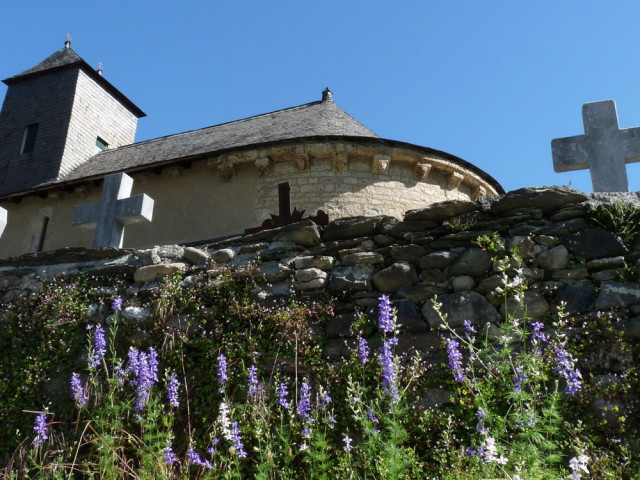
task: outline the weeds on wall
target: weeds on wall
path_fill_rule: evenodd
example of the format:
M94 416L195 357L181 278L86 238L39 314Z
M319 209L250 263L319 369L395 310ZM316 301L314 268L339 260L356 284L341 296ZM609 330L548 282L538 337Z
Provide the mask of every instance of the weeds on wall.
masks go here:
M4 462L4 475L9 478L258 478L262 479L333 478L590 478L627 478L637 474L638 454L629 440L634 434L624 424L603 424L587 414L590 396L571 334L574 324L561 312L549 322L535 322L527 317L520 260L504 252L499 238L487 238L489 248L503 258L502 295L520 302L502 325L489 329L481 317L469 319L461 329L451 328L443 315L442 367L427 367L420 357L399 350L397 321L388 297L381 296L377 314L357 321L351 356L338 365L323 361L319 334L332 311L329 305L294 303L268 308L251 301L254 284L250 277L229 272L185 287L177 278L168 279L153 297L134 300L156 312L149 323L133 330L123 321L121 309L130 305L120 289L104 287L82 293L82 288L57 288L33 299L2 320L17 326L46 303L47 315L39 326L54 325L48 335L34 338L51 349L39 355L36 347L13 366L20 369L33 362L31 385L21 404L16 396L1 397L8 418L21 418L24 426L11 438L14 446ZM36 387L57 372L65 379L61 398L49 404ZM112 311L105 321L87 326L87 312L97 303ZM425 400L432 388L451 393L446 405L433 406ZM56 351L52 338L69 346ZM80 329L89 340L74 341ZM55 316L65 314L67 319L59 326ZM17 378L4 387L17 389Z

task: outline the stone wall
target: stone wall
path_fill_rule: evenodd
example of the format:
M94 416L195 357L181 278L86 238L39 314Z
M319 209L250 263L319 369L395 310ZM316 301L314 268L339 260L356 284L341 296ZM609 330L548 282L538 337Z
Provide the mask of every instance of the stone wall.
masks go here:
M524 295L527 317L547 323L562 303L565 311L574 320L571 335L586 335L598 319L611 318L616 332L633 345L640 339L640 242L594 225L587 216L591 204L612 200L601 194L589 196L563 187L519 189L503 196L483 197L475 201L451 200L408 212L402 221L386 216L345 218L334 221L323 229L309 221L199 247L164 246L145 250L69 249L21 257L0 263L0 297L5 303L36 290L44 280L72 274L112 275L129 280L131 296L157 288L160 278L176 272L186 285L225 268L253 269L267 281L253 291L255 302L273 302L290 295L303 299L326 298L327 293L336 298L336 315L326 326L325 356L337 362L355 342L350 328L359 312L373 311L382 292L391 295L401 327L400 350L415 347L429 364L444 362L439 326L441 320L433 309L431 299L436 295L451 326L460 327L465 320L472 320L490 336L499 334L495 326L505 315L505 309L518 310L515 303L501 295L505 280L522 279L528 287ZM621 349L616 336L581 359L588 381L614 381L623 368L638 362L633 349ZM152 313L134 306L123 312L124 317L137 321ZM509 249L517 248L523 264L509 263ZM638 204L637 195L629 194L621 199Z

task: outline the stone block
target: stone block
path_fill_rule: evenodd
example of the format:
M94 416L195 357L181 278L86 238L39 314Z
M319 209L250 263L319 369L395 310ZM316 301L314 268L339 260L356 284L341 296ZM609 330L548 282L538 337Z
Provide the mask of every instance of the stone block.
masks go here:
M487 251L474 247L466 250L463 253L448 270L448 274L451 276L468 276L476 278L484 276L490 269L492 264L492 260L491 256Z
M438 296L438 301L441 305L441 312L447 316L447 322L452 328L461 327L465 320L470 320L473 324L482 325L488 322L496 322L500 317L498 312L492 304L483 296L478 293L472 291L470 292L459 292ZM422 313L425 318L432 329L439 329L443 324L442 320L435 310L430 302L426 302L422 308Z
M351 293L361 291L367 291L371 290L371 281L373 273L372 267L368 266L349 266L345 267L336 267L330 272L329 285L330 290L337 293L344 292Z
M413 284L418 281L418 277L412 265L406 262L396 262L388 267L376 273L373 277L373 281L377 289L382 292L389 293L396 292L400 287Z
M222 249L212 252L212 260L217 263L228 263L232 261L235 256L234 250L227 248Z
M616 307L625 307L631 305L640 303L640 286L635 283L630 283L614 281L603 281L600 286L600 291L595 306L596 310L604 310Z
M569 250L575 255L589 260L598 258L611 257L622 255L626 252L626 248L623 242L619 236L607 230L599 228L593 228L581 231L569 236L565 237L564 242Z
M448 200L450 201L439 202L424 208L407 211L403 220L408 222L415 221L426 221L441 222L462 214L476 211L480 209L479 205L473 201L455 200Z
M293 263L296 269L316 268L321 270L328 271L333 268L335 263L335 259L330 256L317 255L313 256L299 256L294 258Z
M543 251L535 258L538 265L547 270L556 270L565 268L569 259L569 250L563 245L559 245L548 250Z
M422 270L437 269L442 269L450 265L458 259L459 255L457 252L453 252L449 250L443 250L430 253L422 257L419 261L419 265Z
M357 252L345 254L341 257L341 261L342 265L348 266L379 265L384 264L384 259L383 255L377 252Z
M199 265L207 262L210 256L204 251L200 249L192 247L184 247L184 258L190 263L194 265Z
M186 263L161 263L163 264L151 265L142 267L135 271L134 276L134 281L138 283L144 283L160 279L170 275L184 271L186 267Z

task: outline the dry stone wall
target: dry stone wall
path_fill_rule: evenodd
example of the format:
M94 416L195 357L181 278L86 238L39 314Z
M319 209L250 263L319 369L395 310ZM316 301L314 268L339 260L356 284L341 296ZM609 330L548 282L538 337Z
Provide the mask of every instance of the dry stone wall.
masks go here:
M603 318L612 318L616 335L580 360L590 382L614 382L624 367L638 362L633 356L637 348L620 349L619 338L634 345L640 338L640 244L637 237L622 237L617 233L594 225L588 217L589 206L614 199L606 195L587 195L561 186L523 189L474 201L453 200L410 211L400 220L385 216L342 218L323 228L308 220L281 228L196 247L166 246L140 251L111 249L68 249L16 258L0 264L0 298L6 303L36 290L47 279L73 274L112 275L128 280L132 297L158 287L161 278L179 273L185 286L226 268L252 269L266 280L252 292L256 302L275 302L289 296L312 300L330 296L336 299L335 317L326 325L324 354L334 362L348 354L355 341L351 327L361 312L373 312L381 293L389 294L397 311L401 332L398 345L401 350L417 349L427 363L438 364L444 361L441 343L440 317L433 308L432 300L436 295L451 326L458 328L468 319L485 330L490 339L500 334L496 326L508 311L525 317L518 303L503 296L504 282L519 278L528 286L523 298L528 319L548 322L562 304L565 312L577 321L570 335L584 335ZM149 319L151 312L139 307L127 307L122 315L133 322ZM628 203L640 204L635 193L616 197ZM516 249L523 262L515 265L507 253ZM594 407L606 411L612 400L600 399Z

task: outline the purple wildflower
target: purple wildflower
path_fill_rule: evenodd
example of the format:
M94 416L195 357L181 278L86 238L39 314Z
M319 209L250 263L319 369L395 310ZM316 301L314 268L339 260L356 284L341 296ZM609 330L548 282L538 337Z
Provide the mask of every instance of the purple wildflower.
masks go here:
M165 463L170 464L168 465L172 464L177 461L177 458L172 449L170 445L169 445L163 449L163 455Z
M219 386L219 392L224 393L225 384L228 380L227 365L227 361L225 355L221 353L217 358L218 363L217 366L217 371Z
M37 446L41 444L49 438L47 432L48 428L47 423L47 417L46 413L40 413L36 418L34 424L33 430L36 434L33 444Z
M217 446L220 440L216 437L214 437L213 440L213 446L212 446L207 449L207 453L211 454L210 455L217 451Z
M395 327L395 320L390 302L389 296L384 294L379 297L379 306L378 325L378 329L385 334L389 334L393 332Z
M122 309L123 300L122 297L118 296L113 301L111 309L114 311L121 311Z
M240 432L237 421L232 422L231 435L231 439L237 455L241 458L245 458L247 455L244 449L244 446L241 439Z
M130 382L136 388L137 394L136 402L134 406L134 411L138 412L142 410L148 401L149 395L149 391L158 380L157 372L158 368L157 354L153 348L149 346L148 353L141 351L134 348L130 348L128 356L129 365L128 369L134 375Z
M476 426L476 430L478 433L485 434L487 433L487 429L485 425L486 419L486 412L482 409L478 409L477 412L478 417L478 421Z
M522 384L528 380L528 375L524 372L523 371L522 367L515 367L515 372L513 376L514 387L514 391L517 392L521 392L522 390Z
M304 439L310 439L311 437L311 431L309 427L307 426L306 426L301 430L301 434Z
M123 385L126 377L126 373L121 360L119 360L116 364L113 369L113 377L117 382L119 385Z
M582 376L578 369L575 368L575 362L565 348L555 347L555 352L557 364L555 371L561 375L567 381L567 386L565 389L565 393L569 395L575 394L582 386L581 382Z
M98 366L106 353L106 345L105 332L103 326L96 326L93 336L93 351L89 358L89 368L94 368Z
M464 320L463 324L465 331L465 338L467 338L472 344L475 340L475 336L471 334L473 334L477 333L477 331L469 320Z
M382 367L382 385L384 393L389 394L393 400L397 400L399 398L396 380L397 382L397 373L396 364L393 352L393 346L398 344L397 338L393 337L385 340L380 350L380 360Z
M369 349L367 340L364 338L362 336L359 340L358 347L358 355L361 365L364 366L368 363L369 357Z
M257 375L258 368L253 364L248 370L248 396L253 398L257 397L261 390L258 380Z
M311 404L311 387L305 379L302 384L300 390L299 397L299 401L297 405L297 412L301 419L305 424L313 423L313 419L311 416L312 407Z
M202 460L197 452L190 448L187 452L187 456L189 460L189 465L195 465L202 466L208 469L211 469L212 467L211 463L207 460L203 461Z
M278 397L277 403L283 407L288 410L290 409L290 405L287 399L288 392L286 384L282 382L280 382L277 387L277 391Z
M465 455L468 457L470 457L478 453L478 451L472 446L470 446L466 448Z
M178 392L179 386L179 382L177 377L175 373L171 373L168 378L167 383L167 396L170 406L175 407L179 407Z
M447 349L448 359L449 365L454 375L455 382L462 383L466 378L462 365L462 355L458 349L459 343L455 340L448 338L446 339L447 345Z
M532 326L531 341L534 347L534 351L533 353L537 356L541 354L540 345L544 343L547 343L548 339L547 335L542 331L544 324L540 322L532 322L531 325Z
M85 393L79 376L77 373L73 373L71 379L71 389L74 400L77 408L83 408L86 406L88 399Z
M375 415L370 407L368 407L367 410L367 419L371 421L373 424L378 425L380 424L378 417ZM375 434L381 433L380 432L379 428L376 427L375 426L373 430Z

